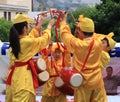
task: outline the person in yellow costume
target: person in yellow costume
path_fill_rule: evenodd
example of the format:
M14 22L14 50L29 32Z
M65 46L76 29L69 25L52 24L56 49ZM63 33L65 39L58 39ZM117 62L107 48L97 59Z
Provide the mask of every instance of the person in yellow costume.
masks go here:
M98 34L94 33L94 37L96 37L100 39L101 39L101 40L103 44L103 49L101 57L101 62L100 67L101 65L101 70L103 71L105 67L106 67L110 60L110 56L109 53L110 53L112 49L114 49L116 42L117 41L113 41L115 40L111 38L114 36L114 33L112 32L107 35L102 34Z
M34 81L33 76L31 68L29 66L29 60L36 54L41 50L43 49L49 44L51 36L51 28L54 23L54 19L50 20L49 25L48 23L47 29L43 31L43 35L39 37L39 33L41 29L42 25L46 18L46 15L42 15L40 20L38 21L38 25L33 28L29 34L29 32L30 28L29 23L34 23L34 20L30 19L30 17L24 14L16 14L13 20L13 25L10 30L9 37L10 45L9 52L10 62L10 66L8 71L8 75L6 83L6 95L5 102L36 102L36 100L35 98L36 94L35 90L36 86L34 86L33 79Z
M65 57L66 61L65 59L64 62L66 66L70 66L71 62L70 64L69 58L70 60L70 55L69 51L66 50L62 48L61 44L59 48L57 44L53 44L51 47L52 57L53 55L52 60L51 58L49 59L48 60L48 56L44 56L43 54L43 58L46 60L47 66L47 71L48 71L50 75L50 79L45 83L42 91L42 97L41 102L67 102L66 95L63 93L59 91L60 90L55 87L55 83L54 83L56 78L58 77L58 73L62 68L63 58L62 54L65 50ZM50 51L50 46L49 49Z
M110 53L112 49L114 49L116 43L117 42L113 40L112 37L113 35L114 37L114 33L112 32L107 35L104 35L104 38L102 38L103 48L102 54L101 57L101 64L100 64L102 71L103 71L105 67L106 67L110 60L110 56L109 53Z
M102 60L100 60L102 52L102 41L98 38L93 36L94 32L94 23L92 19L85 17L82 16L84 15L80 15L78 19L79 22L76 22L76 27L75 31L79 38L74 37L71 33L69 26L66 24L67 14L68 13L63 13L61 22L60 27L60 35L63 42L67 47L73 54L73 65L76 69L82 76L83 77L83 81L82 83L79 87L74 89L74 102L107 102L107 98L104 86L104 84L101 71L100 62ZM86 62L85 66L83 68L83 64L85 63L86 56L87 56L89 51L90 51L90 53ZM89 50L92 42L94 42L91 51Z

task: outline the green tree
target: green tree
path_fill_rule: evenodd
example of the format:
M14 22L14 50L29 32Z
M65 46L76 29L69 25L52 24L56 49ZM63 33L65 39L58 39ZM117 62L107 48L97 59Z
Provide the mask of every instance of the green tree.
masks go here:
M101 0L103 4L107 3L112 1L113 2L119 3L120 1L120 0Z
M116 41L120 42L120 19L119 21L120 15L120 3L112 2L106 2L108 3L103 3L99 5L96 6L97 12L93 15L92 16L93 20L94 18L96 29L95 31L100 33L107 34L110 32L114 32L115 35L114 38Z
M80 14L82 14L87 17L89 17L93 19L95 23L95 32L103 34L107 34L111 32L114 32L115 36L113 38L118 42L120 42L120 19L119 21L120 15L120 3L117 3L110 0L105 0L108 2L105 2L95 6L96 7L90 7L78 8L77 10L73 11L73 14L77 22L77 20ZM75 29L74 23L70 14L70 12L68 16L68 21L70 26L72 30L72 34L74 31L74 27Z
M8 42L9 40L9 32L11 25L12 27L12 22L10 21L6 21L5 19L1 18L0 21L0 40L4 42Z

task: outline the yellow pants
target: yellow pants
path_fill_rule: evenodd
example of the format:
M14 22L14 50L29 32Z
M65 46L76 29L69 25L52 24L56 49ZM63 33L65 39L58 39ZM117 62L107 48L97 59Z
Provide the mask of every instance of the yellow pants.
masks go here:
M48 96L50 97L46 96L42 96L42 98L41 102L67 102L66 95L62 94L58 95L60 96Z
M17 94L12 94L12 91L10 86L7 86L6 91L6 95L5 102L36 102L35 95L30 92L26 90L22 90L16 93Z
M97 89L93 90L89 90L82 87L78 89L75 89L74 94L74 102L108 102L107 99L106 93L104 87Z

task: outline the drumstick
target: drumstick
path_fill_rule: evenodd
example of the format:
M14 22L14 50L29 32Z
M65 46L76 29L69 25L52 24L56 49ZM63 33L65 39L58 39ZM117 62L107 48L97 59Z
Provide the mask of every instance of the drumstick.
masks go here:
M75 24L76 22L75 17L74 16L71 10L70 9L70 13L74 22Z
M51 9L52 8L48 7L49 9L51 20L52 18L52 14Z
M49 11L44 11L46 12L42 12L37 15L37 16L42 15L49 13Z

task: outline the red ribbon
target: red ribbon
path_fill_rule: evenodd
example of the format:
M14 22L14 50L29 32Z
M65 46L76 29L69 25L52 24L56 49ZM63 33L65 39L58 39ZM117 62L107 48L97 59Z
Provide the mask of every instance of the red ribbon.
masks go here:
M57 40L56 42L59 50L60 48L60 46L64 48L62 49L66 49L65 46L60 43L58 36L58 30L60 26L60 20L63 13L63 11L61 10L51 10L52 15L54 16L55 14L58 15L55 27L55 32ZM63 51L63 60L62 64L64 67L64 59L65 53Z
M36 24L35 24L37 27L38 23L39 17L38 15L36 19L35 17Z
M31 69L33 80L34 88L38 88L39 86L39 84L38 80L37 71L34 63L32 59L30 61L29 59L29 64Z

